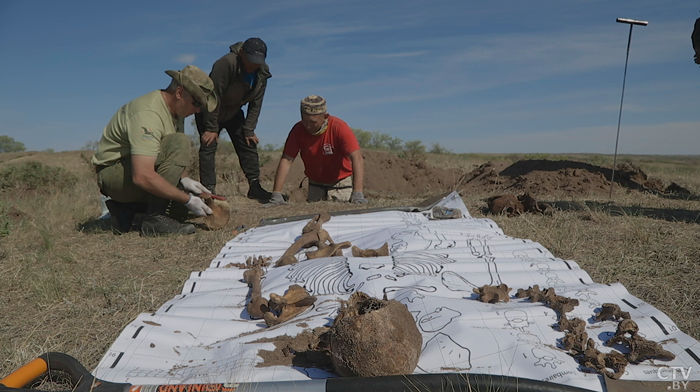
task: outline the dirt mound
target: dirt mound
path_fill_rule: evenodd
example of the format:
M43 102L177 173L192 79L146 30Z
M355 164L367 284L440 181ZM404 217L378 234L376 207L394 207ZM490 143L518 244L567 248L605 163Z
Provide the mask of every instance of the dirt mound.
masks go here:
M535 194L550 194L561 193L575 195L606 195L610 190L610 178L612 174L612 169L575 161L523 160L509 165L505 162L488 162L480 166L467 175L465 179L465 185L459 188L469 191L486 191L491 192L509 190L519 193L524 192ZM621 164L615 172L615 181L618 186L631 190L654 192L667 192L660 180L650 179L641 169L630 164Z
M365 169L365 179L364 183L365 193L371 197L383 197L388 198L400 196L405 197L420 197L437 194L454 188L459 182L462 177L461 171L429 167L424 161L413 161L400 158L393 154L385 152L362 150ZM303 164L298 156L294 162L286 181L284 192L290 194L290 201L306 201L306 183ZM278 162L275 160L261 167L261 177L263 181L273 181Z

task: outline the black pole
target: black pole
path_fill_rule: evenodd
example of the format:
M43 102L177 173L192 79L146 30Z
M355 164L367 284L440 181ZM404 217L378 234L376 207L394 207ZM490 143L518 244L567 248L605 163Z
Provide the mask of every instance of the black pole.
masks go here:
M630 26L624 71L622 91L620 107L618 119L617 131L615 147L613 167L612 168L610 195L611 200L612 196L614 184L614 178L616 166L616 161L619 142L619 138L622 112L623 105L627 71L630 48L631 44L632 30L634 25L646 26L648 23L647 21L633 20L634 19L617 18L617 23L628 23Z
M618 120L616 140L614 155L614 161L612 169L610 195L609 197L612 198L613 189L614 183L614 178L616 167L616 160L618 148L621 120L622 111L624 98L624 94L626 82L626 78L628 63L631 40L632 34L633 24L630 24L630 28L629 33L624 72L621 100L619 113Z

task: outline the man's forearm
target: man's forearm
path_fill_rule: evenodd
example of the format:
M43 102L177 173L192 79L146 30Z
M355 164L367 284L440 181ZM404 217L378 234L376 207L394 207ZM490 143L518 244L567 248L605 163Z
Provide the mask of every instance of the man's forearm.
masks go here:
M293 159L289 159L285 157L281 157L275 175L275 179L273 187L273 192L281 192L282 190L293 161Z
M174 201L183 204L187 203L189 200L189 194L184 192L171 184L156 172L154 172L149 174L141 176L140 178L134 178L134 183L142 189L147 192L154 195L154 196Z
M359 192L363 192L364 170L364 163L363 158L361 154L357 154L355 155L351 155L351 160L353 175L353 191Z

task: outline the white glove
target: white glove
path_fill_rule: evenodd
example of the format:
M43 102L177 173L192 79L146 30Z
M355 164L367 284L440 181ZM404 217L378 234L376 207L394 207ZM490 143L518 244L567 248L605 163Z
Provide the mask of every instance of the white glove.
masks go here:
M350 202L350 203L359 204L367 204L368 200L364 198L363 192L361 191L353 191L351 195Z
M180 183L185 191L190 192L196 194L206 193L210 193L208 189L199 182L191 179L188 177L184 177L180 179Z
M190 200L184 205L197 216L204 216L212 214L212 210L205 203L202 199L190 193Z
M273 191L271 194L271 197L269 201L262 206L262 207L267 208L271 208L283 205L285 205L289 204L284 198L284 197L281 192L277 192Z

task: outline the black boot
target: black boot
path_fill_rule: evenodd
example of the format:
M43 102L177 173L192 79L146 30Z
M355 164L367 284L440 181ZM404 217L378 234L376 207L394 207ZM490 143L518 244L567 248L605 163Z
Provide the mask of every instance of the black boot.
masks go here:
M141 231L142 236L154 236L170 234L192 234L196 232L194 225L179 222L165 215L165 212L170 201L150 195L148 209L146 216L142 224Z
M146 206L142 203L123 203L110 199L105 202L111 216L115 219L116 226L114 231L118 234L126 233L132 230L132 227L136 213L144 212Z
M255 199L263 203L267 203L271 197L271 192L266 191L260 184L258 179L254 179L249 181L249 190L247 196L250 199Z

